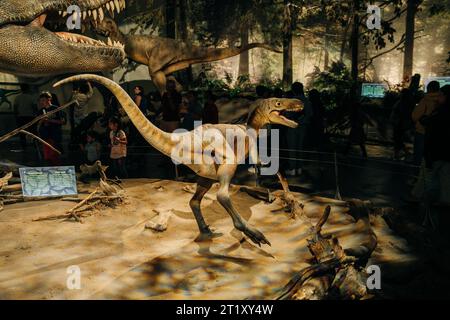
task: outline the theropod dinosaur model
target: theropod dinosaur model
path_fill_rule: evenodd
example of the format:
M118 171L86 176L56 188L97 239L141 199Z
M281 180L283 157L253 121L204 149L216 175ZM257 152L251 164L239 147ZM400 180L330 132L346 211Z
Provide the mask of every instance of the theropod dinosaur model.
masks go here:
M119 12L125 7L125 0L0 0L0 71L20 76L33 77L68 73L91 72L110 70L120 65L125 57L122 44L116 43L106 44L79 34L66 32L52 32L49 28L52 23L61 22L65 23L68 7L76 4L80 9L81 13L79 18L78 13L71 15L72 19L101 21L104 17L104 11Z
M291 99L274 99L259 100L254 103L254 110L251 114L247 125L231 125L227 124L209 125L203 125L190 132L170 134L159 129L148 120L125 91L116 83L106 78L95 75L81 75L70 77L55 84L54 87L74 81L85 80L95 81L103 85L113 93L128 115L130 119L146 140L154 147L174 160L185 164L199 176L196 192L190 202L190 206L196 219L200 232L199 240L216 236L210 229L203 218L200 208L200 202L215 181L218 181L220 186L217 195L217 199L231 217L235 228L242 232L258 245L270 243L261 232L248 225L233 206L230 200L229 191L229 185L239 163L243 163L249 152L248 129L251 128L257 135L262 127L270 123L283 125L295 128L298 124L284 117L281 113L287 111L295 112L304 109L301 100ZM239 152L227 139L227 130L234 130L235 137L245 139L245 151ZM205 152L211 145L210 141L205 140L202 135L207 130L214 138L214 142L219 142L219 148L216 143L211 151ZM179 151L186 147L189 156L181 156ZM195 144L196 139L200 139L199 148L190 148L192 143ZM221 155L226 158L221 163L215 160ZM191 160L197 156L202 157L199 162ZM225 144L230 149L223 149L221 144ZM231 150L231 154L226 152L222 150Z
M96 25L94 29L98 33L108 38L108 42L119 42L125 44L125 51L128 58L138 63L147 65L152 80L158 90L163 94L166 90L166 77L173 73L187 68L191 65L201 63L216 61L232 57L254 48L262 48L276 52L281 53L281 51L275 49L266 44L256 43L252 43L240 48L211 48L196 46L177 40L149 35L124 35L119 29L116 23L111 18L105 18L101 23Z

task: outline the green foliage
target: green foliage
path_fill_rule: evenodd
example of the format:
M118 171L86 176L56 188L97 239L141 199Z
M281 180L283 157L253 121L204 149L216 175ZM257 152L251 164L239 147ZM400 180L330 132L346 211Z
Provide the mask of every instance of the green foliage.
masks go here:
M348 69L343 62L333 62L327 70L323 71L316 67L314 72L308 75L309 80L308 87L316 89L323 93L323 100L326 106L331 109L337 108L344 99L345 96L350 92L353 83Z
M282 79L273 77L274 78L262 78L260 82L259 81L259 85L262 85L272 90L279 88L282 88Z

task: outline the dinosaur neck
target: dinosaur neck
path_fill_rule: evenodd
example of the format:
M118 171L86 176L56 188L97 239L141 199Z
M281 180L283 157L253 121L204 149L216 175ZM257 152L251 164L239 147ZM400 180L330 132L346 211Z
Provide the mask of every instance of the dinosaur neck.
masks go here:
M247 126L255 130L259 136L260 129L261 130L266 124L270 123L269 119L261 112L259 106L261 102L256 102L257 106L252 113L249 118L247 122Z

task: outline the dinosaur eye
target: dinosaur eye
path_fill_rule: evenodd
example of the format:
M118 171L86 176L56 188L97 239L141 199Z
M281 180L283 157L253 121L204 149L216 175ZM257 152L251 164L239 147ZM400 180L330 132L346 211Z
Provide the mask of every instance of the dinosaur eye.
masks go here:
M280 107L278 106L281 106L281 102L277 102L276 105L276 106Z

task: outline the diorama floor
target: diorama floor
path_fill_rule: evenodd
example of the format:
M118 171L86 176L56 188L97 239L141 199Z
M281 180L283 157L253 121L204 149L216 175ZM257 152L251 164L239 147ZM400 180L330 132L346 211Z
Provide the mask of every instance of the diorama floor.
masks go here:
M110 208L95 212L82 223L67 221L32 221L39 217L66 212L75 203L58 200L21 203L7 206L0 216L0 299L271 299L282 288L296 272L309 265L311 256L306 245L308 229L300 219L292 220L285 212L272 212L278 208L277 203L267 204L240 191L238 186L232 186L232 202L246 220L266 235L273 246L258 247L243 239L243 234L234 229L230 218L215 199L216 185L206 196L202 203L202 209L208 225L223 235L208 242L194 242L199 231L188 204L192 194L186 191L186 187L193 188L193 184L162 180L137 179L123 182L127 197L126 203L115 209ZM405 240L395 235L381 217L372 217L372 227L378 238L378 245L369 263L380 265L382 273L382 297L420 296L421 291L389 290L391 283L401 283L403 278L411 278L421 264ZM333 207L331 215L323 231L337 236L344 248L352 247L364 241L363 229L344 213L344 202L298 194L303 200L307 216L315 223L328 203ZM170 218L166 232L156 232L145 228L146 223L157 215L154 210L161 212L170 211ZM67 286L69 266L78 266L81 271L81 290L70 290Z

